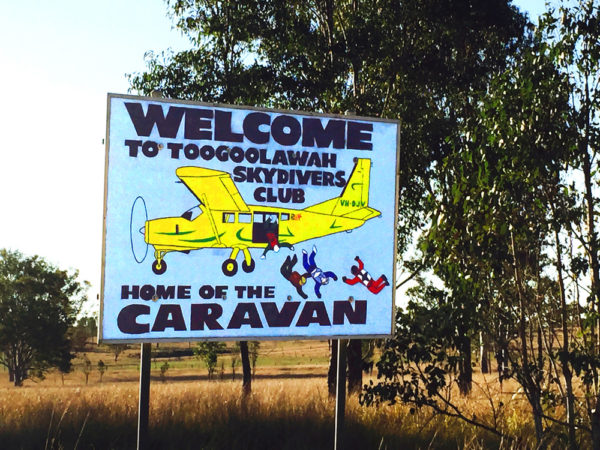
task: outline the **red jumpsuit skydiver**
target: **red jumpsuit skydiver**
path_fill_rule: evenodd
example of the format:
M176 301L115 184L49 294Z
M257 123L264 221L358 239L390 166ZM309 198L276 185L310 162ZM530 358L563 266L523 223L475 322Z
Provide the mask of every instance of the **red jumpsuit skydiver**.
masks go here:
M351 266L351 273L355 276L351 280L344 276L342 279L344 282L350 285L354 285L360 282L362 284L366 286L369 291L377 295L385 286L389 285L386 275L381 275L378 280L374 280L368 272L364 270L364 264L357 255L354 259L358 262L358 266Z

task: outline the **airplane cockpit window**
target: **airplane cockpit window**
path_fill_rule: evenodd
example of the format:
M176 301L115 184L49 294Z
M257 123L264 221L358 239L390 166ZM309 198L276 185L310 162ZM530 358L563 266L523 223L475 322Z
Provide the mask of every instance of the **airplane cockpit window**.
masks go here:
M223 223L234 223L235 221L235 213L223 213Z
M201 215L203 211L201 210L199 206L194 206L196 207L191 208L183 213L181 217L191 221L195 220L197 217Z

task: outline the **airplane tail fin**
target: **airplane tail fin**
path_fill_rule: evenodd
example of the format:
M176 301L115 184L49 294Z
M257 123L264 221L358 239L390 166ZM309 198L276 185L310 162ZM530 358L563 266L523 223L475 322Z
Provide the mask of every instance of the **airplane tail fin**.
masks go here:
M340 196L306 208L306 211L328 214L357 219L366 220L381 214L380 212L372 208L368 207L369 199L370 171L371 165L371 160L360 158L356 162L353 170Z

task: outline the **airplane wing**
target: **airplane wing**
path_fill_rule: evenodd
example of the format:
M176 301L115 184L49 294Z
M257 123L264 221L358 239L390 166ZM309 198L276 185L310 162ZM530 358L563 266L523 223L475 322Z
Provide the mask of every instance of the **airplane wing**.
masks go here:
M210 208L216 210L238 211L249 212L249 208L244 201L239 192L229 173L212 169L197 167L181 167L176 170L176 174L185 185L195 196L198 200Z

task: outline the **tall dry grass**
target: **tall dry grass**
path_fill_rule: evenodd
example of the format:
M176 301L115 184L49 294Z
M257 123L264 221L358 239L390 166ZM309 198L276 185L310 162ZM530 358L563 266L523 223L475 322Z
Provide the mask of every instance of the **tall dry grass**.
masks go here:
M321 376L291 379L257 380L253 385L253 395L243 402L239 382L211 382L203 381L168 383L154 383L151 387L150 428L152 447L158 449L327 449L333 446L334 420L334 402L327 397L325 381ZM0 388L0 447L10 449L135 448L137 415L137 384L133 382L84 386ZM347 403L345 449L463 448L534 447L534 439L522 404L512 406L502 419L520 437L518 442L502 442L494 436L457 420L422 411L411 414L408 407L401 405L368 408L360 406L356 398L350 398ZM484 407L478 405L474 407L481 416L487 414Z

